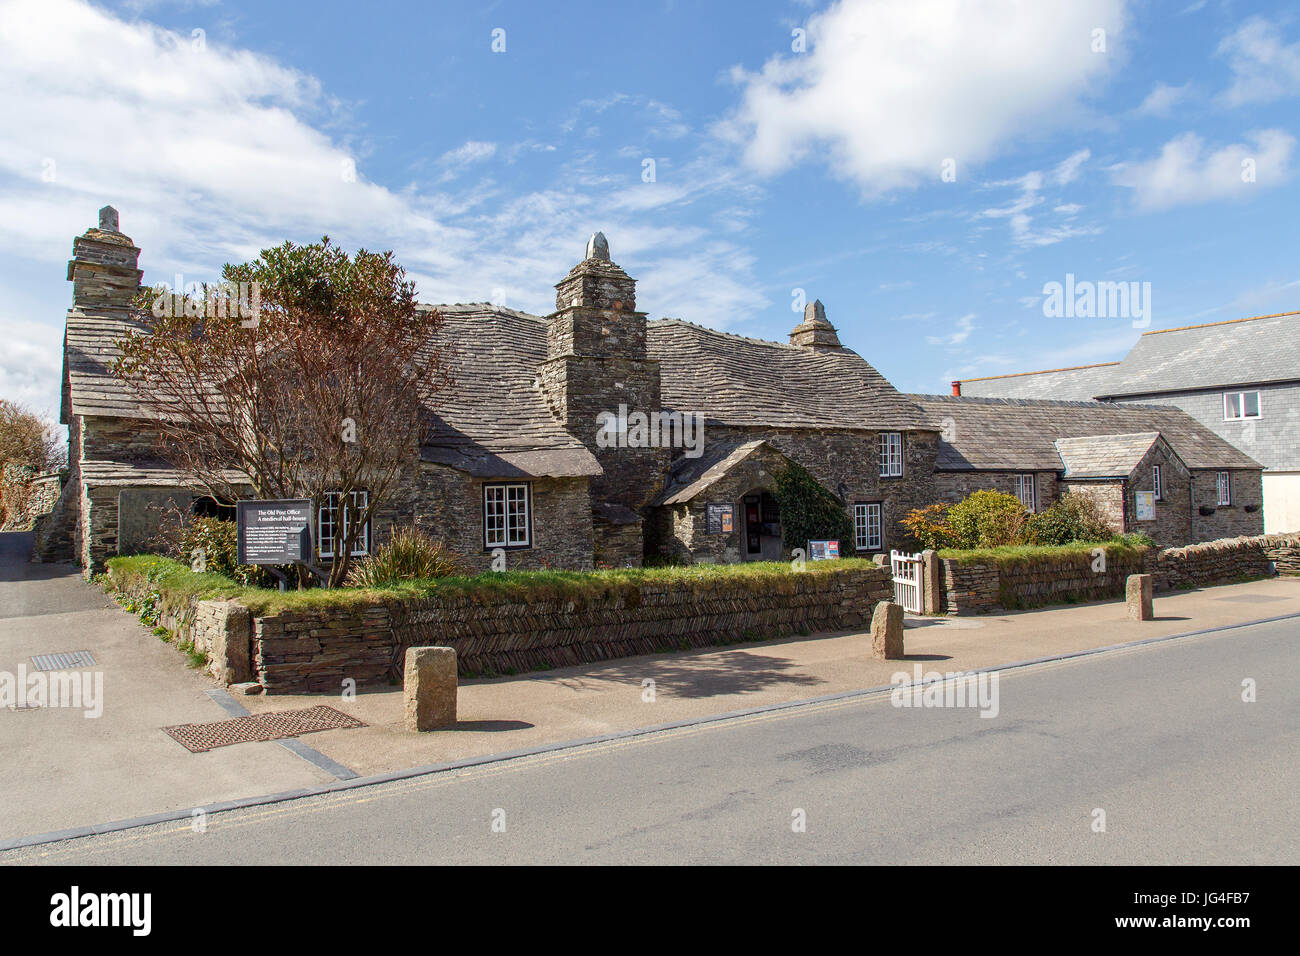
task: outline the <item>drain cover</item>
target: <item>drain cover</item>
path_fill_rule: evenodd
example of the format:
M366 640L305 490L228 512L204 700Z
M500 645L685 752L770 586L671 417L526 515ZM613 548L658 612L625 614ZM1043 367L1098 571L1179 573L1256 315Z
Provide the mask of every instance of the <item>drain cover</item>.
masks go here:
M37 671L46 671L63 670L82 667L92 666L96 663L90 651L83 650L74 652L63 652L44 655L36 655L31 658Z
M334 729L348 729L367 726L364 723L329 706L319 705L311 708L259 714L222 721L164 727L163 730L192 752L198 753L225 746L248 742L267 741L295 737L305 734Z

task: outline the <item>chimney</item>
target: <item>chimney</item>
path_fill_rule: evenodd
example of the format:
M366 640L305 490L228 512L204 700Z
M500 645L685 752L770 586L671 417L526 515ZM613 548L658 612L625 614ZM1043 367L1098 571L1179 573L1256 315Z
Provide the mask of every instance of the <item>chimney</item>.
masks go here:
M951 382L951 392L952 396L959 397L962 395L961 388L961 380L955 380Z
M805 306L803 320L792 330L789 336L790 344L813 349L837 349L842 348L835 329L826 318L825 309L819 299Z
M73 305L79 310L129 309L140 287L142 272L136 267L140 251L129 238L120 232L118 212L112 206L105 206L99 212L97 225L74 239L73 258L68 262L67 279L73 283Z

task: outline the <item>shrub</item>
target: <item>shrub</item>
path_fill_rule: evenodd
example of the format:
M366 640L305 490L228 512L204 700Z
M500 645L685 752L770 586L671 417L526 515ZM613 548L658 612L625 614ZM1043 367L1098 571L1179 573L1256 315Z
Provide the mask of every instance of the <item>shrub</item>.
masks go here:
M947 521L948 506L943 504L934 504L913 510L899 522L906 530L911 541L919 550L932 549L938 550L949 546L952 540L952 530Z
M346 582L347 586L359 588L379 587L407 580L424 580L456 575L464 573L458 557L446 547L418 528L409 527L395 529L388 541L378 547L373 555L358 562L349 572Z
M792 462L775 475L775 496L779 506L785 549L804 548L810 540L839 540L841 558L853 554L855 541L852 523L843 503L816 481L808 471L798 464Z
M253 586L263 583L264 573L258 566L237 564L237 532L235 522L214 517L191 517L184 520L179 529L178 551L180 559L194 570L201 572L212 572L226 576L241 584Z
M1020 542L1028 515L1018 498L1007 493L991 490L981 490L972 493L948 509L947 522L952 534L952 546L961 549L986 548L1014 544Z
M1031 516L1026 523L1025 535L1028 542L1043 545L1064 545L1075 541L1092 542L1108 541L1115 537L1100 507L1092 497L1075 493L1068 493L1042 512Z

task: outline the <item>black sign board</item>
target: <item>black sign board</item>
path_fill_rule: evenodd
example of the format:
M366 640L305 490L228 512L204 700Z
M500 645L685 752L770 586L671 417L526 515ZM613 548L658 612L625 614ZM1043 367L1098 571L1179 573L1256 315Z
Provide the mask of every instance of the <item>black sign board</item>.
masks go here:
M706 510L706 534L728 534L732 532L734 525L734 505L727 503L708 503Z
M242 500L237 502L236 516L238 551L238 563L248 565L280 565L308 563L312 560L312 503L310 499L289 500Z

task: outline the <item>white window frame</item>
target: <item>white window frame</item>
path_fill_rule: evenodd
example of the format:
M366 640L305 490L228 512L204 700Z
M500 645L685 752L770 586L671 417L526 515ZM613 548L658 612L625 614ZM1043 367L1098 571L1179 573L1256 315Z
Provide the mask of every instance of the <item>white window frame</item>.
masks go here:
M1218 471L1216 474L1216 497L1218 506L1231 506L1231 473L1228 471Z
M1262 418L1262 395L1258 390L1223 392L1223 405L1224 421L1236 421L1253 420ZM1255 395L1256 414L1252 415L1246 413L1246 403L1244 398L1248 395ZM1230 414L1230 401L1235 397L1240 414L1234 415Z
M321 558L334 559L333 544L334 524L338 510L339 492L329 492L322 497L317 512L317 525L318 553ZM366 510L369 504L368 490L353 490L350 495L350 500L343 510L344 532L345 537L350 524L352 514L357 510ZM368 519L351 552L352 558L369 555L370 531L370 522ZM325 531L326 527L330 528L327 536Z
M1161 465L1152 465L1152 480L1153 492L1155 500L1163 500L1163 487Z
M903 438L901 432L881 432L879 436L880 477L903 477Z
M1016 496L1029 513L1037 513L1037 490L1036 473L1016 474ZM1028 488L1028 502L1026 502L1025 488Z
M532 516L531 499L531 485L527 482L489 482L483 484L483 538L485 550L528 548L532 546L531 535Z
M878 551L882 548L883 540L882 502L859 502L854 504L854 542L856 551Z

